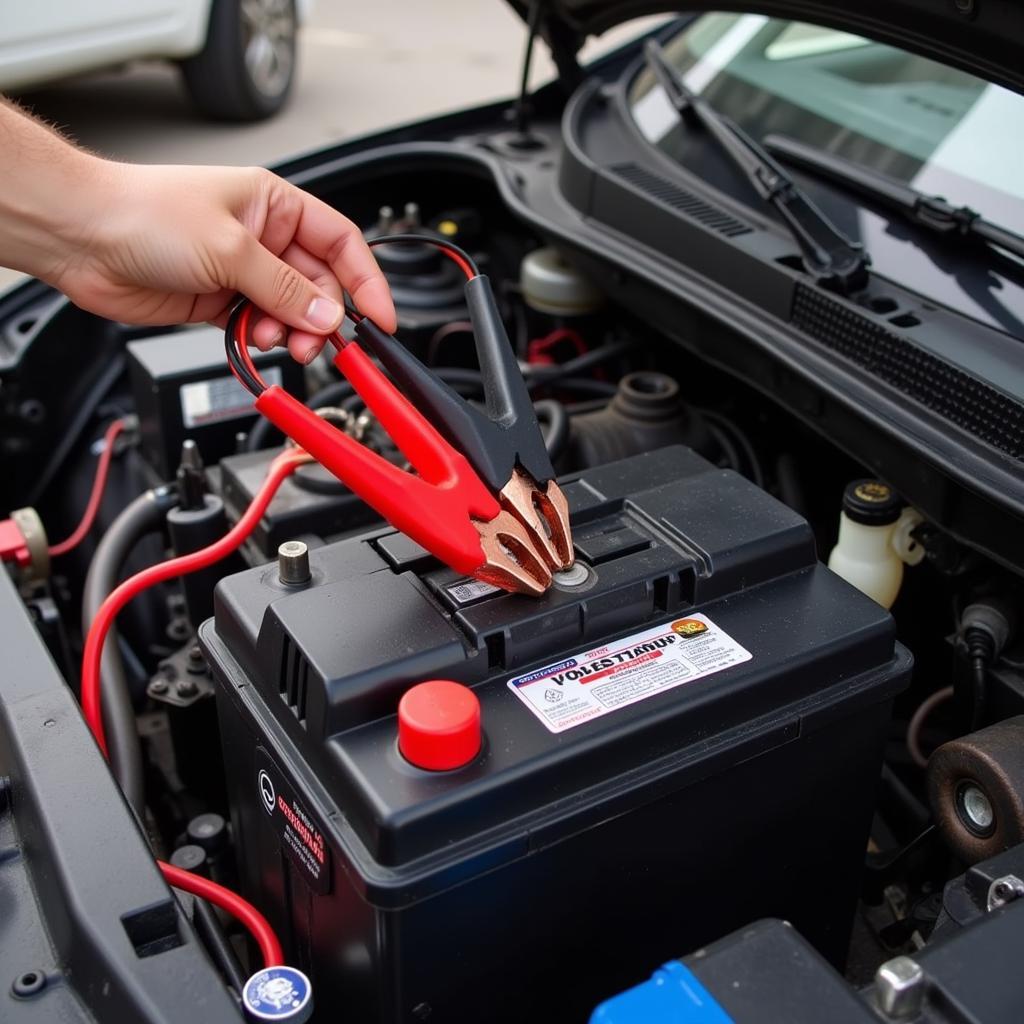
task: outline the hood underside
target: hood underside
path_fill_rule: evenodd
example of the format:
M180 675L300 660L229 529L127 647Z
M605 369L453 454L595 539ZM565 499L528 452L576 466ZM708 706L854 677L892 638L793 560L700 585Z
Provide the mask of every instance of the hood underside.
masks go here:
M717 2L702 6L653 0L507 0L525 21L534 2L542 4L541 30L550 43L577 51L589 35L597 35L632 18L661 13L683 13L707 10L754 13L820 24L872 38L925 56L1020 92L1024 90L1024 4L1017 0L858 0L854 3L816 2L812 0L751 0L745 3Z

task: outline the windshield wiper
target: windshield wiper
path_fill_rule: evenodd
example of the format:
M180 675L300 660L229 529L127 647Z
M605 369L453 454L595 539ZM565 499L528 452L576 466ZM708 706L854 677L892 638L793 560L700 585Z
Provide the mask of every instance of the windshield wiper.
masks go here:
M798 245L806 270L820 282L832 285L847 295L863 289L867 283L870 260L863 247L847 238L788 176L769 154L731 119L719 113L704 99L691 91L656 41L649 39L644 48L645 63L660 84L684 125L696 120L708 131L747 178L761 197L776 207Z
M972 237L1024 259L1024 237L986 220L977 212L966 206L955 206L942 197L925 193L865 166L781 135L769 135L764 141L765 146L773 153L795 166L806 169L901 213L908 219L937 234Z

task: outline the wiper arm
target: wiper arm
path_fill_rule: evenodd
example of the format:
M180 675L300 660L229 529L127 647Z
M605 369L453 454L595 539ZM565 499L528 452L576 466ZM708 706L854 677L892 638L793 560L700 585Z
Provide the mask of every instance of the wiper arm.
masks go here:
M926 194L865 166L781 135L770 135L765 140L765 146L773 153L795 166L809 170L901 213L908 219L939 235L971 236L1024 259L1024 237L984 219L980 214L966 206L956 206L940 196Z
M683 123L689 124L696 120L709 132L747 178L761 197L775 206L799 246L805 269L820 282L833 285L846 294L862 290L867 283L870 260L863 247L847 238L788 176L769 154L731 119L719 113L704 99L691 91L656 41L649 39L644 48L645 62L662 87Z

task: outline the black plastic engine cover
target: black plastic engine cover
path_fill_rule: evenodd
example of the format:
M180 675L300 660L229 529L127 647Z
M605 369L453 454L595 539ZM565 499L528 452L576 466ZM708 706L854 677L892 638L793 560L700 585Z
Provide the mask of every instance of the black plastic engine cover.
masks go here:
M660 961L764 915L788 918L833 960L844 956L892 697L906 684L911 658L896 642L889 614L817 563L810 529L797 515L736 474L716 469L688 449L671 448L588 471L566 481L578 557L590 573L581 587L555 587L540 600L492 592L447 570L394 531L380 531L313 550L311 584L298 589L280 584L273 564L229 577L218 584L215 616L200 632L215 673L236 836L246 890L281 928L293 959L313 976L317 1006L368 1021L574 1019ZM482 706L484 741L480 755L465 768L440 774L415 768L396 749L396 704L409 685L439 677L471 684ZM545 711L548 690L552 704L575 700L573 714ZM645 652L653 668L615 666Z

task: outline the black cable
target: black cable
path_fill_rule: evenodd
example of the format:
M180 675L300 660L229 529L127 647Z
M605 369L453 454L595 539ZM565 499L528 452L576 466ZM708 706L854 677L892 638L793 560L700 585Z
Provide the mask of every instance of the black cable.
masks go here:
M995 646L992 635L986 630L975 626L968 626L964 633L964 640L970 671L971 699L971 721L970 732L980 728L983 723L987 699L987 669L994 659L994 650Z
M764 474L760 461L752 444L742 429L730 419L722 414L711 410L701 409L700 413L709 424L716 424L720 430L727 434L737 442L750 469L750 479L759 487L764 487Z
M631 341L618 341L601 346L560 364L552 365L532 365L527 368L528 386L530 390L550 384L563 378L573 376L627 352L634 347Z
M549 399L544 399L534 402L534 408L543 429L546 421L546 427L544 431L544 444L553 463L563 452L570 437L570 425L568 413L565 408L560 402Z
M719 426L709 422L706 427L722 451L727 467L738 472L741 467L741 458L738 450L729 438L728 434Z
M527 36L521 76L520 87L515 109L515 127L518 134L524 136L528 134L529 128L529 117L528 90L532 59L539 27L541 0L533 0L529 10L527 26Z
M366 240L366 244L371 248L386 244L398 243L417 244L427 244L454 256L463 261L473 277L479 276L480 272L477 264L468 252L449 240L437 236L424 233L398 233L389 235L375 236Z
M25 500L26 505L34 506L38 505L66 459L89 425L101 402L117 382L126 365L126 358L123 353L117 353L110 360L93 388L80 404L75 407L74 414L66 429L62 430L49 459L42 471L35 476L33 485Z
M214 909L202 898L193 896L193 923L199 936L230 987L241 997L247 980L230 941Z
M240 339L237 334L238 324L241 317L247 306L251 305L247 299L242 299L234 306L229 315L225 328L225 348L227 360L234 374L248 391L255 396L259 396L265 389L265 384L252 374L240 352L240 346L247 345L247 339Z
M167 512L177 501L174 487L167 486L146 492L133 500L116 518L100 539L90 565L84 586L82 611L83 633L87 633L102 603L118 584L122 568L127 558L140 539L161 529ZM143 821L145 807L143 766L134 710L115 631L112 627L107 637L102 656L100 677L104 726L112 771L133 810Z

